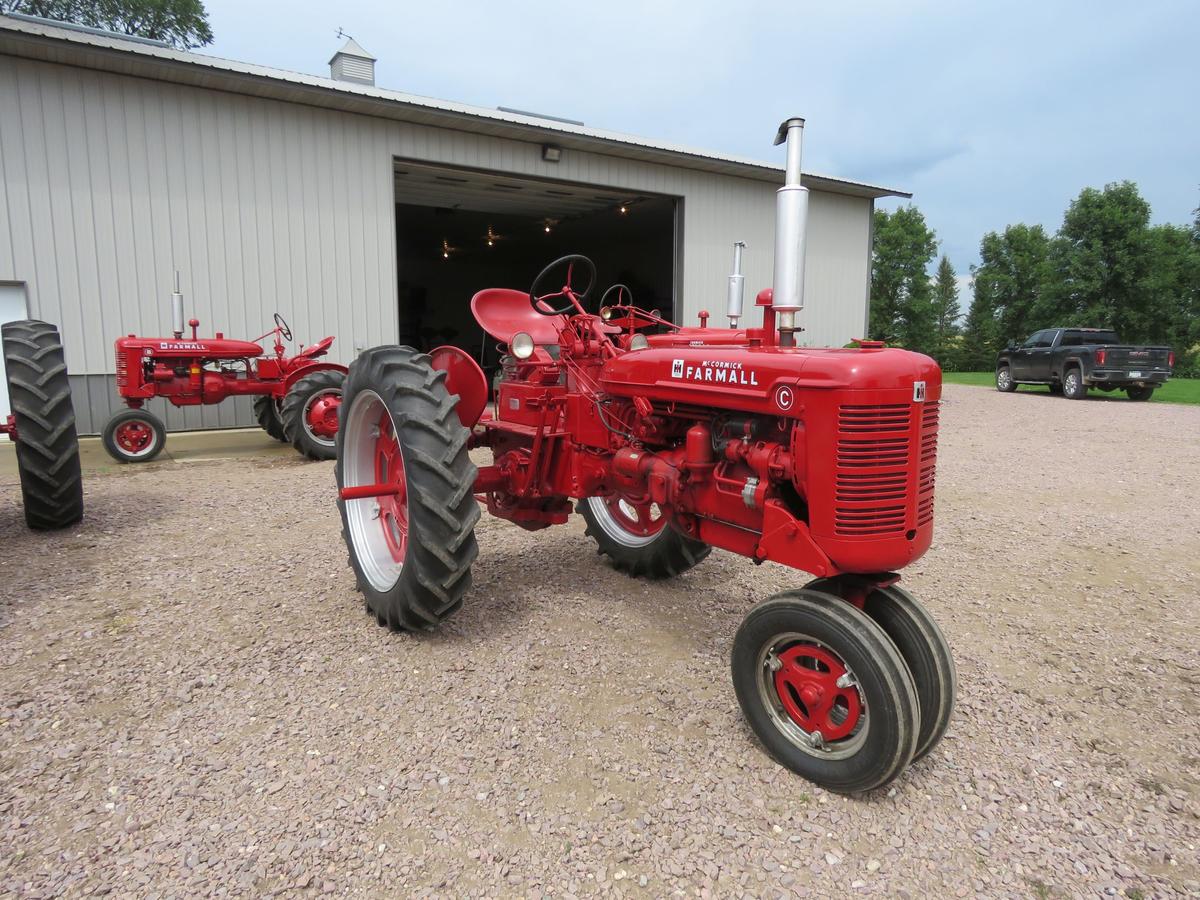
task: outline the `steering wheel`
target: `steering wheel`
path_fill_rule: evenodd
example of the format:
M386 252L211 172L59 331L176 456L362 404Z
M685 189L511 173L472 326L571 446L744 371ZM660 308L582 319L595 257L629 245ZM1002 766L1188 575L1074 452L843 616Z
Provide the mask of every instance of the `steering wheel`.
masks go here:
M288 341L292 341L293 337L292 333L287 323L278 312L274 313L274 318L277 328L279 328L281 336Z
M534 310L544 315L568 315L577 312L572 296L582 304L593 288L596 278L596 267L590 259L578 254L570 254L557 259L544 268L535 279L529 291L530 301ZM567 266L566 281L559 289L542 294L538 292L554 270L564 264ZM580 292L574 288L575 269L577 264L588 272L587 286ZM560 306L554 307L547 301L564 297L564 301Z
M600 304L601 309L608 305L617 306L632 306L632 293L630 289L627 285L620 283L615 283L605 290L601 297ZM614 291L617 292L616 302L610 304L607 302L609 297ZM621 292L625 292L623 301Z

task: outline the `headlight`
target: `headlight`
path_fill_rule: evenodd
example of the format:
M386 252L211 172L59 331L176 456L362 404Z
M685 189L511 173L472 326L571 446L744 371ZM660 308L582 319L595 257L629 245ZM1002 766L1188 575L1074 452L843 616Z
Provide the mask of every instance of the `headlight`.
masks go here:
M607 321L611 319L614 313L613 307L605 306L600 309L599 313L602 320Z
M632 351L645 349L649 347L648 338L643 334L636 334L630 339L629 348Z
M528 359L533 354L535 347L534 342L530 334L523 332L516 332L510 341L510 350L513 356L522 360Z

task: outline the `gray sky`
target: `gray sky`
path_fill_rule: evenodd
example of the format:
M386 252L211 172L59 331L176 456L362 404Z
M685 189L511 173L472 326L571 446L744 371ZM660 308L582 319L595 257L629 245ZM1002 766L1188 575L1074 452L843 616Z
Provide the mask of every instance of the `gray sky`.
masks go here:
M851 3L614 0L584 4L500 0L496 2L420 3L206 0L216 40L205 53L315 74L327 74L339 25L376 56L378 85L488 107L501 105L578 119L595 126L783 163L771 142L778 122L797 113L807 118L805 169L910 190L964 280L984 232L1022 221L1057 229L1066 206L1083 187L1133 179L1152 205L1155 222L1188 223L1200 201L1200 103L1197 99L1200 7L1198 0L949 2L861 0Z

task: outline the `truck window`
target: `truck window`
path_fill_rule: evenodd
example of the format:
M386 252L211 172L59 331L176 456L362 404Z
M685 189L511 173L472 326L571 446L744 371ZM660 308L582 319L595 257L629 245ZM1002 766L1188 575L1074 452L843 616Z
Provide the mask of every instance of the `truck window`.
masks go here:
M1023 349L1029 349L1043 346L1047 345L1041 342L1046 334L1043 330L1035 333L1031 336L1021 345Z
M1104 345L1115 345L1121 343L1116 333L1112 331L1098 331L1085 334L1082 342L1091 344Z
M1080 332L1076 331L1066 331L1060 343L1061 347L1073 347L1082 345L1082 337Z

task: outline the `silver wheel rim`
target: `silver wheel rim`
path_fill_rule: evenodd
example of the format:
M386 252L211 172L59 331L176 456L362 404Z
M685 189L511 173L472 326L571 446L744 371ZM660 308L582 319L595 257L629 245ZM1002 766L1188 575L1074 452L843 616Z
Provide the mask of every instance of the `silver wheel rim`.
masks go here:
M663 532L661 530L649 535L635 535L622 526L612 514L607 505L606 498L600 497L590 497L585 500L592 514L601 528L608 537L625 547L636 548L644 547L654 542ZM619 500L624 512L636 519L636 509L623 500ZM661 517L662 513L656 504L652 506Z
M314 403L321 399L326 397L340 395L341 391L337 389L329 389L315 392L307 399L301 412L301 424L304 431L313 442L325 447L335 447L336 438L320 435L312 430L309 419L309 413Z
M1007 389L1011 382L1011 376L1009 370L1005 369L998 374L997 378L998 386L1002 389Z
M1066 392L1073 394L1076 392L1077 382L1077 377L1074 373L1067 375L1065 382L1065 388Z
M378 503L372 498L344 501L348 535L355 558L364 577L377 592L390 591L399 580L404 564L394 559L378 517ZM378 423L384 413L390 414L380 396L373 391L365 390L357 394L342 425L343 435L341 460L343 477L342 488L375 484L375 443L379 433ZM395 432L394 418L391 426Z
M870 725L870 716L865 697L851 669L831 647L810 636L799 633L791 632L778 635L763 644L756 659L756 682L760 699L773 724L793 746L816 759L839 760L848 758L858 753L866 741ZM805 731L791 718L783 707L773 682L774 671L769 663L772 657L797 643L812 644L838 657L850 677L854 680L861 708L859 723L850 735L831 744L814 742L814 735Z

